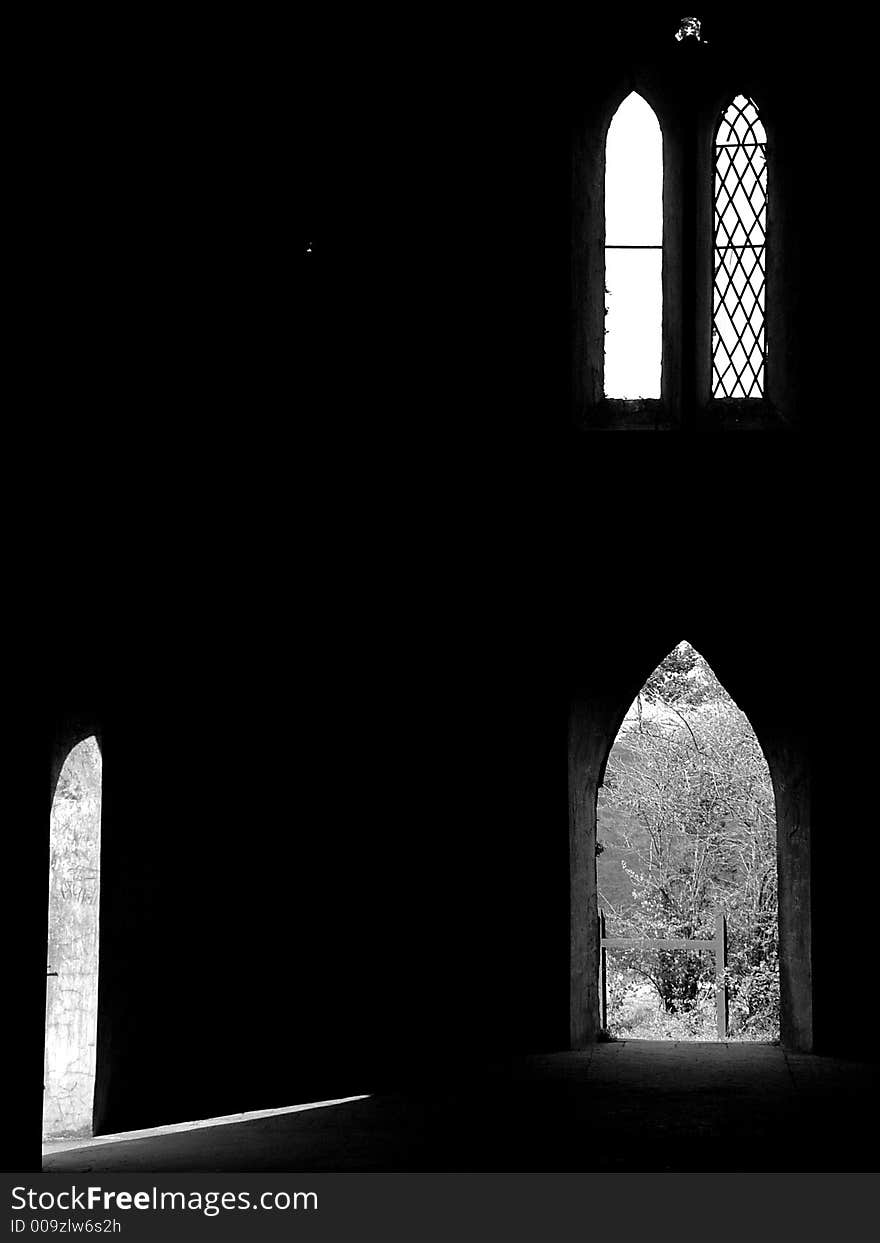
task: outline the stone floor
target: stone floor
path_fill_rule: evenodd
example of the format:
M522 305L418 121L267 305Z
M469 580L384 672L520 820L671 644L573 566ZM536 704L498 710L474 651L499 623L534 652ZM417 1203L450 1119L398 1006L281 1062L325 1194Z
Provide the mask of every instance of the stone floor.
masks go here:
M43 1169L62 1172L370 1171L877 1172L877 1144L873 1136L878 1106L878 1066L788 1053L775 1046L744 1043L688 1043L621 1041L597 1045L590 1050L529 1057L444 1077L439 1070L430 1087L189 1125L45 1146Z

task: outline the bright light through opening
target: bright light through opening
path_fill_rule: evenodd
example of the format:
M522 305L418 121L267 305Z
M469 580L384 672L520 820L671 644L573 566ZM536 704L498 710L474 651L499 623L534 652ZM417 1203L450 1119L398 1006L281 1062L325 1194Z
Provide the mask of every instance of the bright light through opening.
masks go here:
M656 116L645 100L633 92L622 102L609 127L606 150L605 203L606 212L605 253L605 396L612 399L659 398L661 394L662 288L662 201L663 167L662 135Z

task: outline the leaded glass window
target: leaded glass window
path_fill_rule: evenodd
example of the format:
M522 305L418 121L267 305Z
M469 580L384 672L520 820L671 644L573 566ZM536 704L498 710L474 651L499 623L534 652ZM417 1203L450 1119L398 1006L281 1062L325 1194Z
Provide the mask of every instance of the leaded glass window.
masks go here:
M662 263L663 222L662 213L663 147L659 121L648 103L634 91L622 101L609 127L606 148L605 191L606 228L605 233L605 349L604 390L607 398L660 398L661 392Z
M767 179L766 135L755 102L739 94L726 109L718 128L715 147L715 229L713 331L712 337L713 391L714 397L755 398L764 394Z

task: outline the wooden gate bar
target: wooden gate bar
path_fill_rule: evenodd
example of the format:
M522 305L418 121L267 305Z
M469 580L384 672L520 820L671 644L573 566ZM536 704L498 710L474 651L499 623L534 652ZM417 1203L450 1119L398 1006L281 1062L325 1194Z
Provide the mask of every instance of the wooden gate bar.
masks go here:
M603 1030L607 1030L607 957L605 945L606 941L606 919L604 910L599 913L600 967L600 978L599 982L600 994L600 1026Z
M720 910L716 915L716 943L715 960L716 982L716 1009L717 1029L719 1041L727 1039L728 1023L728 995L725 976L727 964L727 927L726 918Z
M699 940L683 938L627 938L606 936L605 910L599 910L599 949L600 977L599 982L600 1026L607 1029L607 992L606 949L687 949L697 951L713 951L715 955L716 997L716 1023L719 1040L726 1040L728 1031L728 993L725 977L727 962L727 919L721 911L716 912L716 934L714 940Z
M715 950L717 946L717 939L709 940L676 939L672 938L661 939L647 938L621 938L612 937L603 939L604 945L608 948L649 948L653 947L666 948Z

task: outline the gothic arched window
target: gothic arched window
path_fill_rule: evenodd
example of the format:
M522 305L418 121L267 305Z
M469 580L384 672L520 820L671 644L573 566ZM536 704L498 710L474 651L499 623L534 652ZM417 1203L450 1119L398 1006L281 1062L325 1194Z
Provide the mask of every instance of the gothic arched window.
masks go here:
M754 101L738 94L723 113L715 138L715 185L714 284L712 350L712 396L739 398L762 397L764 393L767 182L766 134Z
M663 186L663 138L654 109L634 91L623 100L610 123L606 143L605 188L605 322L604 394L609 398L661 398Z

